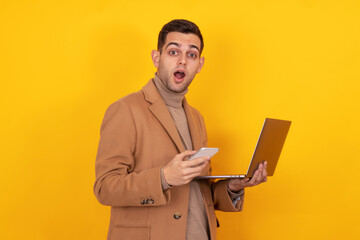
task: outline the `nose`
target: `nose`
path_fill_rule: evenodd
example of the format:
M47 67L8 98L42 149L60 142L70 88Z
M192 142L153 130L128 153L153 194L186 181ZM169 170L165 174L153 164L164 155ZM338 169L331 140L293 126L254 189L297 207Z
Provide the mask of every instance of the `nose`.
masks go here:
M181 54L179 57L179 59L178 64L181 65L186 65L186 55L185 54Z

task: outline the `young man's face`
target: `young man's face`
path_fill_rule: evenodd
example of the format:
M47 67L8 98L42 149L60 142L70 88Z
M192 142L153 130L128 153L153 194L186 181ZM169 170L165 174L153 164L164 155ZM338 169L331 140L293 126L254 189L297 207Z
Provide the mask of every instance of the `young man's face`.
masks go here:
M161 52L154 50L152 52L152 59L154 64L157 69L157 75L168 89L174 92L181 92L188 88L188 87L197 73L199 73L204 63L204 57L200 57L200 51L201 43L200 38L196 35L191 33L187 34L178 32L169 32Z

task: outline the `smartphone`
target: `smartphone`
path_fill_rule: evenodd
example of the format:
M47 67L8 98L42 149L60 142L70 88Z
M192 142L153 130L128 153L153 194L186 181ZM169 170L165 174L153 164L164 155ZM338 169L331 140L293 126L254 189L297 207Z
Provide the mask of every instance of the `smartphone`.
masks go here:
M192 160L198 158L207 156L211 157L215 155L219 150L219 148L210 148L204 147L202 148L194 154L189 157L188 160Z

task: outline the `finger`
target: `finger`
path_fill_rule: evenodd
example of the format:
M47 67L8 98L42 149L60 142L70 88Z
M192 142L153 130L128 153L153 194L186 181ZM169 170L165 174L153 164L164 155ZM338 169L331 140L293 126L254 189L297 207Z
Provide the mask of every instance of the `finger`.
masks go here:
M265 161L264 164L264 168L266 171L267 167L267 161Z
M205 169L209 163L208 161L203 164L195 166L192 166L185 169L187 175L196 173L200 174Z
M181 153L177 155L177 158L180 160L184 160L184 158L192 155L197 152L195 151L187 150L183 152L181 152Z
M192 181L193 179L199 176L199 174L190 174L192 175L187 175L185 178L185 182L188 183Z
M264 163L262 163L261 166L261 168L259 168L259 179L262 179L264 175L264 174L266 171L266 169Z
M186 162L186 166L189 167L195 167L199 165L201 165L206 162L210 160L210 157L206 156L207 157L203 157L192 160Z
M267 163L266 161L262 164L262 168L258 170L260 170L260 179L263 180L267 175Z
M263 176L265 179L267 176L267 161L264 162Z
M267 162L264 162L263 167L263 169L262 170L266 172L267 170Z
M250 178L246 178L239 180L243 183L246 183L250 181Z
M257 180L258 180L259 174L259 170L256 170L253 176L248 183L252 185L254 185Z
M263 178L267 177L267 173L266 169L264 169L262 174Z
M249 185L249 183L251 179L249 178L243 178L245 179L241 179L239 183L239 186L244 187L250 186Z
M263 175L263 170L261 169L256 170L258 171L257 175L253 177L254 179L254 184L256 185L260 183L261 182L262 182L264 176Z
M202 171L198 171L200 170L197 168L192 168L191 171L187 172L189 173L184 176L185 181L189 182L195 178L201 175ZM194 169L197 169L195 172Z
M255 178L255 181L259 181L262 177L263 169L263 165L262 162L259 166L258 171L258 175L256 180Z

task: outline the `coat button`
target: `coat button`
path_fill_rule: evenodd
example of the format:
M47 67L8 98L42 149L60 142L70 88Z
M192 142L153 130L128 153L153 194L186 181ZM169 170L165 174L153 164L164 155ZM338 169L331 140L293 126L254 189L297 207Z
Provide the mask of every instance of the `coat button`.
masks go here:
M179 219L181 218L181 213L177 212L174 214L174 218L178 220Z
M146 202L146 204L154 204L154 200L152 199L147 199Z

